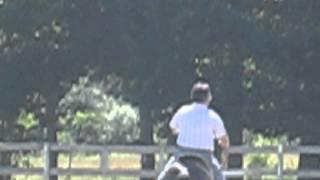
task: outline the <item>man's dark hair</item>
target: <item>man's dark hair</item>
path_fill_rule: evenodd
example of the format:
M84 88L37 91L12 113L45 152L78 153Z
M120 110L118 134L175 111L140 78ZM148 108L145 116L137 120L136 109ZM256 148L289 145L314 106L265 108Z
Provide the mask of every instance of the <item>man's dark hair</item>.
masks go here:
M199 103L206 101L209 96L210 96L211 92L209 83L201 81L199 82L194 83L193 88L192 86L190 97L191 95L191 100L194 102L201 102Z

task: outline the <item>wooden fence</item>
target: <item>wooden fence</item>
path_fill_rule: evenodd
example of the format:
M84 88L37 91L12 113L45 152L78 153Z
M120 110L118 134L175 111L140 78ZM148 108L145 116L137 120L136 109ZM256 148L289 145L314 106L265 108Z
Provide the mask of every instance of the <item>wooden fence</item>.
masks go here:
M38 143L0 143L0 152L42 152L44 164L43 168L24 168L4 167L0 167L0 175L42 175L44 180L49 180L49 175L72 175L77 176L81 175L96 176L125 176L148 177L155 178L166 162L166 154L174 152L174 147L160 146L134 146L100 145L74 145L60 144ZM266 147L258 148L246 146L232 146L230 149L229 154L239 154L243 155L252 153L259 154L277 154L279 162L276 169L268 169L264 168L254 169L228 169L224 171L225 175L229 177L258 176L267 175L275 176L280 180L284 179L285 176L292 176L310 178L320 178L320 169L300 170L284 170L284 154L311 154L320 155L320 146L302 146L292 147L280 145L273 147ZM144 170L110 169L109 167L108 160L110 153L149 154L158 154L158 167L154 170ZM49 169L49 158L50 152L67 153L98 153L100 157L100 167L95 169L89 168L69 168L65 169L59 168Z

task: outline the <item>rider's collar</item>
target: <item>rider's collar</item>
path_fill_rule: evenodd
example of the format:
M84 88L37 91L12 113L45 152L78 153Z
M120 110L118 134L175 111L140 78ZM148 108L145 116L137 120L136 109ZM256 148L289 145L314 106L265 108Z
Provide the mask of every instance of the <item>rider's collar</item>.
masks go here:
M207 110L208 106L206 104L194 102L193 104L192 102L192 106L196 107L197 108L206 108Z

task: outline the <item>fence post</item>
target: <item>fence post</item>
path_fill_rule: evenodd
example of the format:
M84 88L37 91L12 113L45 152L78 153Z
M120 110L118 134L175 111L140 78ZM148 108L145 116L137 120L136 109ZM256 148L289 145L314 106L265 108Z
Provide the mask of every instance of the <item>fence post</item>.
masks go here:
M284 158L283 143L281 143L278 147L278 153L277 151L278 159L278 165L277 174L278 180L283 180L283 174Z
M160 146L159 161L159 170L162 170L164 168L165 164L165 146L166 148L165 144L162 144L161 142Z
M109 168L108 165L108 159L109 153L108 151L103 149L100 153L100 168L102 175L106 175Z
M73 150L69 151L68 156L69 154L68 163L68 169L69 171L72 167L72 161L73 155L73 151L71 151ZM66 180L71 180L71 176L69 173L66 177Z
M44 180L50 180L50 144L48 143L44 143L43 152L44 166L44 170L43 174Z

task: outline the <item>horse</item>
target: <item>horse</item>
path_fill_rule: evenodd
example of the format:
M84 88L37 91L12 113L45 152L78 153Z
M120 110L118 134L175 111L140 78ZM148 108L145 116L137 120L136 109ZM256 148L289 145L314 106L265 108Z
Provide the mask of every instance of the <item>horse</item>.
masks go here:
M204 161L199 158L191 156L187 156L183 157L180 157L179 160L171 164L169 168L165 170L161 177L159 176L157 180L214 180L212 174L213 176L212 170Z

